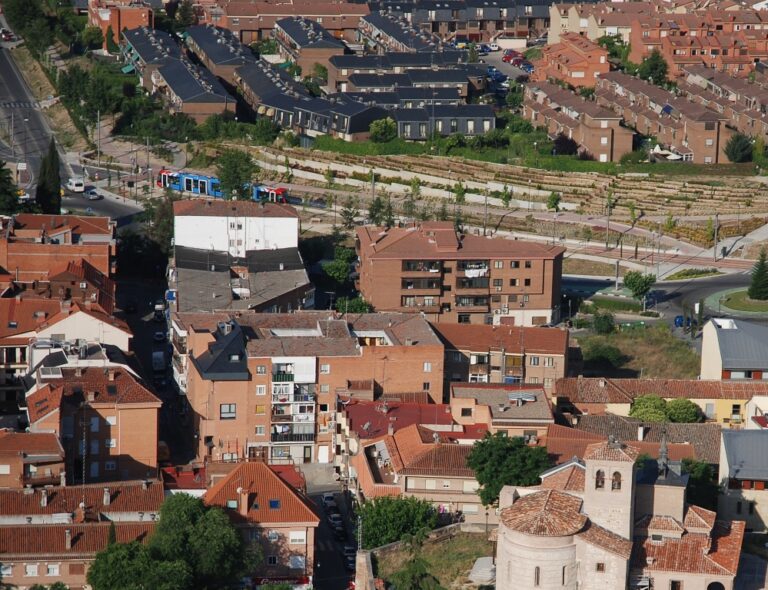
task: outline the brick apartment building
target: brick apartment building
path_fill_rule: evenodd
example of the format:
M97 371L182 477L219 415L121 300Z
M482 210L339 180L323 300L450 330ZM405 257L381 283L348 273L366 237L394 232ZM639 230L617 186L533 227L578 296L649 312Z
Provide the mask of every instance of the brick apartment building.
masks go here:
M300 67L303 75L309 76L313 75L315 65L319 64L325 67L331 57L337 55L343 55L345 51L345 45L329 31L316 21L299 17L291 17L278 20L275 24L274 37L277 42L280 54L284 59L292 61Z
M288 3L276 3L264 1L240 0L232 0L225 3L212 3L201 6L200 23L205 24L210 23L230 30L245 44L272 37L276 22L286 17L302 17L318 22L336 38L355 41L361 17L370 13L367 4L334 0L329 2L313 2L306 0L299 0Z
M426 222L413 227L384 229L372 226L359 227L356 231L359 278L357 282L362 296L378 310L420 313L433 322L535 325L556 321L559 316L560 283L564 248L535 243L457 233L450 222Z
M52 269L57 269L63 264L84 260L104 275L109 276L115 272L116 241L115 236L115 223L107 217L84 217L73 215L20 214L2 220L2 235L0 239L0 266L16 283L29 283L47 278Z
M226 511L235 527L239 529L246 543L259 542L264 556L263 563L255 573L256 577L300 584L310 584L316 562L315 555L316 533L320 520L309 499L288 484L264 462L241 462L228 474L215 483L203 496L203 500L207 505L220 507Z
M230 31L219 27L207 26L194 26L186 28L186 36L184 40L186 46L210 72L230 85L234 85L234 74L236 69L243 66L254 62L255 58L249 48L240 43L239 39Z
M656 2L586 2L573 4L567 3L554 3L549 7L550 21L550 26L548 30L548 43L552 45L560 42L560 35L567 33L573 33L583 36L592 41L596 41L602 36L619 36L627 45L630 40L632 21L639 16L655 14L662 9Z
M542 57L534 61L535 69L531 77L532 81L546 81L551 79L563 82L575 88L592 87L596 84L597 77L608 72L610 68L608 61L608 52L597 44L576 33L562 33L558 43L545 46L542 50Z
M540 384L548 393L552 393L555 381L567 375L569 336L567 330L499 325L472 325L441 322L432 324L433 329L445 344L445 368L446 388L454 382L513 384Z
M50 485L59 485L65 482L65 462L64 451L57 436L52 433L42 433L16 432L8 430L0 430L0 488L18 489Z
M48 432L58 434L65 452L69 482L91 482L138 478L156 478L158 465L158 431L160 400L139 382L138 378L125 368L96 366L71 368L39 367L34 374L34 383L25 396L30 432Z
M371 400L384 396L405 396L438 402L442 400L443 378L443 345L423 317L410 314L386 313L340 316L328 311L285 314L173 314L171 318L174 374L178 380L183 380L199 443L198 457L214 460L261 457L276 461L333 463L336 453L335 411L339 396Z
M610 72L600 78L596 91L596 101L599 106L612 109L622 118L623 122L642 135L655 137L658 144L681 156L684 161L707 164L728 162L724 149L734 131L727 125L728 117L694 102L651 84L620 72Z
M154 13L150 4L139 0L122 1L118 0L88 0L88 23L92 26L97 27L101 30L104 40L103 49L108 47L107 40L111 34L114 45L119 45L122 33L126 29L133 29L139 27L145 27L154 28Z
M632 151L633 143L633 132L622 125L621 115L549 82L539 82L526 85L522 112L523 117L535 127L544 127L551 136L562 134L579 143L579 151L588 153L596 160L603 162L619 161L623 155Z

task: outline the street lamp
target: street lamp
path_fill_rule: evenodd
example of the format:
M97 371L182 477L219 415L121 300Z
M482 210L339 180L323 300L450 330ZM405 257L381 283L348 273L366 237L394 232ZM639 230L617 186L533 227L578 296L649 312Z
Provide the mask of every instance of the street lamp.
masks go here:
M486 538L488 535L488 525L489 511L487 507L486 506L485 515L485 532Z

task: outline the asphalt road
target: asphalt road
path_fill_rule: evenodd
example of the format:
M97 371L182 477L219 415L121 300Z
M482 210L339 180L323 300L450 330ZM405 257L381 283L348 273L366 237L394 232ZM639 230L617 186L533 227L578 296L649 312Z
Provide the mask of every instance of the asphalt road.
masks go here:
M20 162L25 162L32 174L28 181L21 183L28 189L34 188L42 159L50 141L51 133L44 116L40 111L34 97L28 88L8 50L0 47L0 119L3 132L3 142L0 146L0 158ZM9 145L12 140L13 150ZM11 138L11 126L13 131Z
M67 193L62 199L62 208L72 213L85 213L90 209L89 213L98 216L107 216L116 221L119 228L129 224L133 221L133 217L143 209L135 201L128 199L124 199L116 195L106 194L104 189L95 187L102 194L106 195L102 199L91 201L86 198L83 193ZM87 190L95 188L91 185L87 185Z

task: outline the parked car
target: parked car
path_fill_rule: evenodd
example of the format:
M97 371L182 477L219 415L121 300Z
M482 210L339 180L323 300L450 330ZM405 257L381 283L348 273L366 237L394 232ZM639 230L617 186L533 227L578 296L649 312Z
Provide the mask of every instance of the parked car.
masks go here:
M693 323L694 326L698 325L696 319L689 317L685 318L681 315L677 315L674 319L674 326L680 328L685 327L690 328Z
M357 548L356 546L347 544L348 545L344 545L343 549L343 553L345 557L351 556L353 557L355 556L357 552Z
M329 512L338 512L338 506L335 500L330 500L326 502L324 502L324 508Z
M330 525L335 528L338 527L343 527L343 520L341 514L337 512L332 512L328 514L327 519Z
M165 321L165 317L163 312L161 311L155 310L154 313L153 317L153 321L160 323Z
M153 335L153 340L158 343L162 343L165 342L166 338L167 337L165 332L161 331L155 331Z
M487 69L487 75L492 75L499 70L494 66L488 66Z
M347 541L347 532L343 526L333 527L333 532L334 538L340 541Z
M511 59L509 63L514 66L519 67L526 61L522 56L516 56Z
M96 191L98 190L92 189L91 189L86 192L86 196L87 200L92 201L98 200L103 198L103 196Z
M346 556L345 554L344 560L344 564L345 568L349 571L354 571L355 569L355 557L353 556Z
M496 43L490 43L488 46L490 51L494 52L499 51L500 51L500 46Z
M335 504L335 494L331 492L327 492L322 494L321 499L321 503L327 507L328 502L334 502Z

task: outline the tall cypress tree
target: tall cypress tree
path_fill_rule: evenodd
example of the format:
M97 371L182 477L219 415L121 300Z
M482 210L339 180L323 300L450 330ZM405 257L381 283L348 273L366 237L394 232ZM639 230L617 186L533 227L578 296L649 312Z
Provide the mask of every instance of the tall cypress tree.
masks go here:
M51 138L48 151L41 163L36 194L36 201L42 212L46 214L59 214L61 209L61 197L60 193L61 183L59 168L60 164L58 152L55 144L55 140Z
M766 254L766 249L762 248L760 252L759 257L752 270L751 281L748 291L748 295L750 299L761 300L768 300L768 262Z

